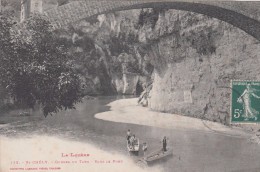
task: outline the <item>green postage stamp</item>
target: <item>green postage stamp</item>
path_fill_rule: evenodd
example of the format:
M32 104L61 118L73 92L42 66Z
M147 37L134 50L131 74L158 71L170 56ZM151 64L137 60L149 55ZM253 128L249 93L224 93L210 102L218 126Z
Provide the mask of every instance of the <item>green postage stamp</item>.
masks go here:
M260 122L260 81L232 81L231 84L232 89L231 100L231 123L253 123Z

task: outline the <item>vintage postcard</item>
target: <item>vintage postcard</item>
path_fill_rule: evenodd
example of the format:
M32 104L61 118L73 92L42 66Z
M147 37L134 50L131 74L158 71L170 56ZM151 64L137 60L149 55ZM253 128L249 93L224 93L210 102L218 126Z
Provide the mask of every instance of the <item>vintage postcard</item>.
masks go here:
M163 0L0 0L0 172L148 172L260 172L260 24L260 1L185 1Z

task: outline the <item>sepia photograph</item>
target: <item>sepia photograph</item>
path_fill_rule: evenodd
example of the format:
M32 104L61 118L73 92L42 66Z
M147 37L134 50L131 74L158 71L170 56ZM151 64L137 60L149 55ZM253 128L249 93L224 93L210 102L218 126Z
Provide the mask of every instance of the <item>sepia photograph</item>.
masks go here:
M224 1L210 0L206 1L170 0L0 0L0 172L180 172L260 172L260 1Z

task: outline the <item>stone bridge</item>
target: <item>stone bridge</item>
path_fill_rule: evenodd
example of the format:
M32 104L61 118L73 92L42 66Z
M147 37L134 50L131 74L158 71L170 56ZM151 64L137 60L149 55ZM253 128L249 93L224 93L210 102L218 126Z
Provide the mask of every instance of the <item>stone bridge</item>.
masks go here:
M146 8L157 8L172 9L188 11L194 12L202 14L213 17L231 24L234 26L243 30L247 33L259 40L260 40L260 2L236 2L232 1L226 2L213 2L209 1L193 2L180 2L165 0L103 0L99 1L93 0L83 0L79 1L73 1L69 3L47 11L45 11L45 14L56 28L64 27L82 19L90 17L115 11Z

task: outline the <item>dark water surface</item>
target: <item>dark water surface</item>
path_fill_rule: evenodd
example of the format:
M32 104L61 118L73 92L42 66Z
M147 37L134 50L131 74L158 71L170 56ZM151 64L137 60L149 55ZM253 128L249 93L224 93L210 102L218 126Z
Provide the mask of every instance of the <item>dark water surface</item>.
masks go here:
M104 150L111 152L117 152L128 155L126 147L126 132L129 128L140 140L140 142L148 142L148 153L159 149L163 146L160 142L163 136L169 137L169 146L173 148L174 156L154 164L155 165L163 166L165 172L185 171L189 172L193 171L200 172L205 171L214 172L231 171L260 172L260 146L252 143L249 143L246 138L238 138L214 133L202 132L191 130L174 130L130 124L118 123L106 121L94 118L94 114L101 112L108 111L110 107L104 106L114 100L125 98L121 96L114 97L102 97L92 100L85 100L81 103L77 105L76 110L63 111L55 115L45 118L41 116L25 117L18 117L23 119L20 123L16 123L7 129L0 129L0 134L14 137L19 137L35 135L49 135L93 144ZM131 157L136 161L139 157ZM135 114L139 116L144 114Z

